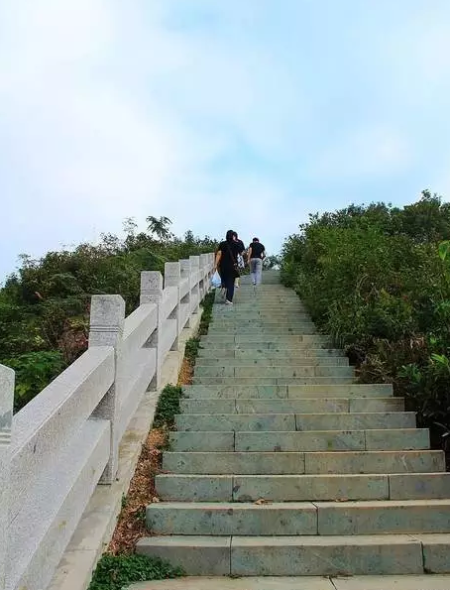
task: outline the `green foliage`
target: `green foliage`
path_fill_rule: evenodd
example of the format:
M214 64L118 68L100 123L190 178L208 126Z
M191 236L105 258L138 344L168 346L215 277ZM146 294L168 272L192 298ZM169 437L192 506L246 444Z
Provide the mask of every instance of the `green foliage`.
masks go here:
M357 365L359 378L363 382L394 382L396 394L407 396L409 409L418 411L419 425L432 427L435 445L439 437L436 423L442 424L439 429L450 428L450 373L449 368L450 346L450 205L425 190L419 202L399 209L380 202L366 206L352 206L336 212L310 216L309 222L300 226L300 232L288 238L283 247L281 275L283 283L295 288L308 307L313 319L323 331L332 335L338 346L345 346L352 362Z
M0 293L0 362L21 367L16 376L16 408L20 408L36 394L52 379L57 375L56 366L60 370L75 360L87 348L88 325L90 298L93 294L120 294L125 299L127 315L139 304L140 278L141 271L152 270L163 272L165 263L212 251L216 248L216 241L207 236L199 239L189 230L183 238L178 238L170 231L171 221L166 217L157 218L150 216L146 219L149 233L137 231L137 225L131 217L124 222L125 237L121 238L113 234L103 234L99 245L80 244L72 251L49 252L41 260L34 260L25 255L21 256L21 266L17 273L8 277ZM63 363L44 361L48 370L43 370L39 361L35 366L26 355L38 353L58 353L62 358Z
M174 426L175 416L180 413L180 401L183 396L183 392L181 387L168 384L162 391L157 404L153 425L154 428L166 427L171 428Z
M201 347L201 343L200 338L196 337L190 339L186 341L185 348L185 357L192 367L194 365L198 355L198 352Z
M212 315L213 306L215 297L215 292L211 290L204 298L202 304L202 314L198 332L200 336L202 335L206 335L208 332L209 325L211 321Z
M3 360L2 363L15 370L16 374L16 384L14 406L17 411L26 404L63 370L65 364L62 354L58 351L40 351L23 354L13 358Z
M99 561L90 583L89 590L122 590L137 582L165 579L171 579L179 577L183 575L181 568L176 568L165 562L157 558L152 558L139 555L117 555L104 554Z

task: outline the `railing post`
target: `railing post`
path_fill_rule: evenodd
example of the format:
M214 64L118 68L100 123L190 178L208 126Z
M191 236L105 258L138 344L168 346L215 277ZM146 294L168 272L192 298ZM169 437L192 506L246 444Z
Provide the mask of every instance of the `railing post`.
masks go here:
M190 313L191 303L191 264L189 259L181 259L180 262L181 276L181 280L185 280L187 278L189 282L189 287L188 291L186 295L181 302L188 305L189 314L188 315L188 319L186 323L185 322L185 327L190 327L191 325Z
M201 254L201 260L203 271L203 297L209 292L210 288L210 280L211 276L210 254Z
M163 279L160 271L142 271L141 276L140 305L151 303L157 304L157 328L146 346L156 349L156 368L155 375L150 385L150 390L154 391L159 389L161 383L162 351L161 342L160 342L163 320L161 316L161 303L163 292Z
M175 308L169 316L170 319L176 319L177 331L177 336L171 348L174 352L179 350L178 343L178 338L181 332L182 327L180 324L180 292L179 287L181 275L181 267L180 262L165 262L164 279L164 287L177 287L177 304Z
M110 420L111 431L110 454L109 460L99 483L104 484L111 484L114 480L118 467L119 429L119 413L121 401L120 397L123 390L122 384L123 374L121 351L125 313L125 303L121 295L93 295L91 301L89 347L110 346L114 348L115 354L115 374L114 383L93 414L94 417Z
M200 256L190 256L191 270L191 278L195 274L197 274L197 278L193 279L191 283L191 297L193 297L196 303L191 312L193 315L199 313L200 295L198 272L200 269Z
M10 503L9 498L10 493L9 486L10 473L11 451L10 445L11 439L13 407L15 374L13 370L0 364L0 590L4 590L7 586L7 570L9 569L8 562L9 558L8 554L9 538L8 530L9 526L9 507Z

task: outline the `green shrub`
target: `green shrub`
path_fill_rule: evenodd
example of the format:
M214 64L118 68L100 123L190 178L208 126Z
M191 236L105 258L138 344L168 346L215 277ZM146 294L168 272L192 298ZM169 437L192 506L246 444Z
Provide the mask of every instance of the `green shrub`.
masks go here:
M170 230L171 220L165 217L157 218L150 216L146 219L148 226L146 232L136 233L137 225L131 218L124 223L125 239L111 234L103 234L99 245L80 244L73 251L49 252L41 260L34 260L27 256L21 256L21 267L17 273L7 278L4 287L0 289L0 351L5 363L19 367L16 377L17 387L17 407L21 407L49 383L64 366L72 362L87 348L87 341L90 299L93 294L120 294L125 299L127 315L139 305L140 271L154 270L163 272L165 263L213 251L217 243L209 237L198 238L189 230L183 238L175 237ZM26 357L36 353L55 353L61 353L64 362L57 363L57 357Z
M152 558L139 555L115 555L104 554L98 563L96 569L93 574L89 590L123 590L129 587L132 583L155 580L176 578L183 575L181 568L174 568L169 564L157 558Z
M65 365L62 354L58 351L42 351L19 355L15 358L5 359L1 362L16 371L16 381L14 401L14 408L16 411L23 407L27 403L54 379L63 369Z
M295 288L311 313L312 318L324 333L330 333L337 345L345 347L361 382L394 382L395 394L407 397L408 408L418 412L418 424L432 428L433 445L438 445L441 433L450 427L450 373L449 369L450 345L450 205L442 202L440 198L425 191L420 201L404 208L396 208L380 203L367 206L351 206L340 211L310 216L309 222L300 226L300 232L286 239L283 250L281 276L285 285Z
M201 343L200 338L194 337L186 341L185 350L185 357L192 367L195 363L196 359L198 355L198 352L201 347Z
M168 384L165 386L161 393L157 405L153 425L154 428L160 428L165 426L172 428L175 420L175 416L180 413L180 401L183 396L183 392L181 387Z
M213 306L215 298L215 292L211 290L204 298L202 304L202 314L198 332L200 336L202 335L206 335L208 332L209 325L211 321L212 315Z

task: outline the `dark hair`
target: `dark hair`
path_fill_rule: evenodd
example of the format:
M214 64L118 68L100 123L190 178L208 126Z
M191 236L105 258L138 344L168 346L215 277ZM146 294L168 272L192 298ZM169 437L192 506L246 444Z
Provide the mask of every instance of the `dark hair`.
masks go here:
M259 238L255 237L253 238L253 242L259 242Z
M235 232L232 230L228 230L226 234L226 241L228 242L232 242Z
M233 231L233 235L237 240L238 236L238 235L236 231Z

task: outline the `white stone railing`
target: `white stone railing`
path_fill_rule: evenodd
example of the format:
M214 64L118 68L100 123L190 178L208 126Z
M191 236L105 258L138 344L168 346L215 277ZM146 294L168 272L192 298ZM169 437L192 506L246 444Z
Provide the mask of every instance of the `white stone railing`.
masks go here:
M142 272L140 306L125 319L125 302L120 295L96 295L91 298L89 349L27 405L13 417L14 371L0 364L0 590L42 590L47 587L97 485L113 483L117 471L119 443L146 391L159 388L161 368L168 351L177 349L179 335L199 309L200 302L209 289L213 265L213 254L206 254L174 263L166 263L164 282L160 272Z

